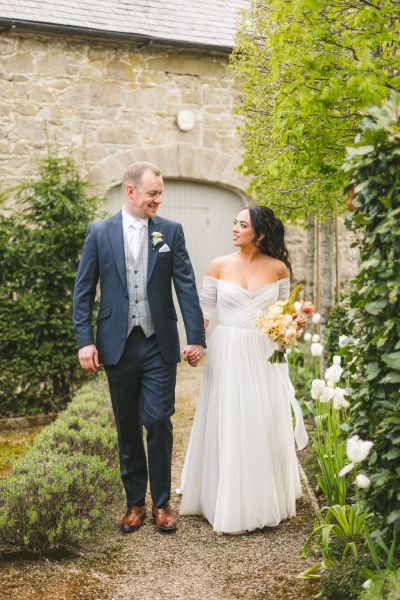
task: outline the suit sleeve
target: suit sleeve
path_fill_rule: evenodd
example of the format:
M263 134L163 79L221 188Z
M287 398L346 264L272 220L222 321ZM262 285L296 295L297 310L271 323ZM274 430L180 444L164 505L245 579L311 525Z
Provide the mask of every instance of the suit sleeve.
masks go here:
M205 346L204 322L196 287L194 271L186 248L182 226L179 223L175 237L172 258L172 275L174 284L186 331L187 343Z
M99 277L97 246L96 241L91 224L89 224L77 273L74 290L73 301L73 319L77 340L78 348L94 343L92 320L93 305L96 293L96 289Z

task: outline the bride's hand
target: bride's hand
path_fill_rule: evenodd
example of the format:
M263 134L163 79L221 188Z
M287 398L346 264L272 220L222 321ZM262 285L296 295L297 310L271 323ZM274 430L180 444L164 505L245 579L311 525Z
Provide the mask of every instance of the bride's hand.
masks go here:
M188 345L183 348L182 354L183 358L193 367L197 366L198 363L203 355L204 349L201 345Z

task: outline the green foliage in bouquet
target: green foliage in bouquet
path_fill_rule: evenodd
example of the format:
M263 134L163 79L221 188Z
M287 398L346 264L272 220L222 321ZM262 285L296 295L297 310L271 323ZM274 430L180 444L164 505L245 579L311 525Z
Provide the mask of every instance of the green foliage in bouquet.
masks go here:
M64 406L73 392L86 376L79 365L76 356L76 346L71 317L74 279L87 223L94 218L99 198L86 196L85 191L88 184L80 178L71 158L48 156L42 163L35 178L24 181L9 193L15 212L0 214L0 415L30 414L54 409L54 404Z
M111 420L109 402L104 386L96 389L86 386L69 405L68 409L38 436L31 450L14 464L12 474L0 481L0 554L28 551L37 555L56 550L75 550L107 525L106 511L111 502L117 498L121 489L118 468L116 432Z
M393 93L388 102L369 111L369 116L363 120L354 147L348 148L345 169L350 175L355 194L354 199L355 211L349 220L350 227L356 235L359 252L359 272L353 281L353 286L348 299L348 327L353 341L347 351L352 391L351 418L351 430L362 438L372 440L374 446L369 458L368 474L372 484L365 494L366 510L373 515L377 529L373 535L383 534L387 545L391 544L394 532L400 529L400 334L400 97ZM396 537L398 547L400 539L400 531Z

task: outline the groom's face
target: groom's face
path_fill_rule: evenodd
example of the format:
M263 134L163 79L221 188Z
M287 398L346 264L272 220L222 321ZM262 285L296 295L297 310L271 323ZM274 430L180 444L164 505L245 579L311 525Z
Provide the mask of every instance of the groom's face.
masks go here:
M140 218L153 218L156 214L162 200L163 186L163 180L161 176L155 174L149 170L143 173L141 184L135 186L128 182L125 186L125 207L130 215Z

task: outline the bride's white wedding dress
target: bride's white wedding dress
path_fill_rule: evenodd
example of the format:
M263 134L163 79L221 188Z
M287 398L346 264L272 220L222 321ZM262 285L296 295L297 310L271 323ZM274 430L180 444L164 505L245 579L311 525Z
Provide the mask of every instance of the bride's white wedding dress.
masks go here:
M217 532L238 533L268 526L277 526L281 520L295 516L295 500L302 494L295 447L295 438L299 449L304 448L308 440L301 412L289 377L287 364L270 364L268 358L276 348L276 344L256 329L258 310L264 310L279 299L287 300L291 284L288 278L265 285L253 292L227 280L219 280L205 276L200 300L205 320L209 319L214 307L218 308L218 323L209 341L206 361L198 405L183 470L180 491L182 495L180 515L204 515ZM291 406L295 415L296 424L293 432Z

